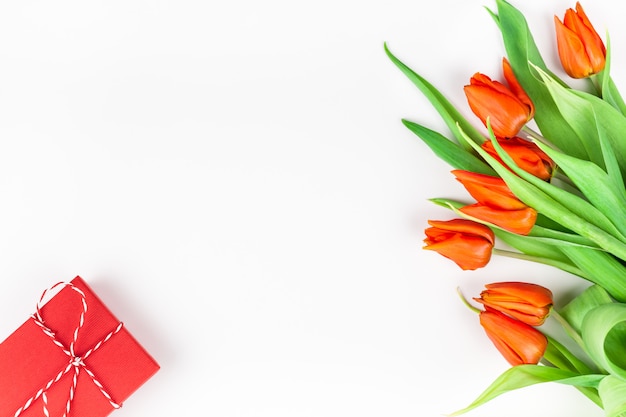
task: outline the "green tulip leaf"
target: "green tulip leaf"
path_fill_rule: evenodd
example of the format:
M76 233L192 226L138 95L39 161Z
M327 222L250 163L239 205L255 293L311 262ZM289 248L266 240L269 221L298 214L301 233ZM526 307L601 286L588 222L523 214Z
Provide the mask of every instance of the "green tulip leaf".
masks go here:
M584 155L576 155L577 157L590 160L597 163L601 163L602 159L600 149L597 145L597 131L594 117L591 105L587 100L575 94L574 90L564 87L557 82L541 68L531 64L532 68L537 74L537 78L542 81L551 95L561 114L580 139L584 151ZM561 149L567 149L568 153L571 151L570 146L556 145Z
M485 141L484 136L468 121L461 114L434 86L406 65L392 54L385 43L384 48L386 53L390 59L428 99L441 116L453 134L457 135L456 125L458 124L462 126L464 130L475 142L480 144ZM456 138L463 146L467 146L458 137Z
M611 375L608 375L600 381L598 388L598 393L601 399L603 408L607 417L623 417L626 413L626 381Z
M626 190L622 174L619 166L619 162L611 145L606 137L606 133L602 125L598 122L598 136L601 148L605 166L608 177L609 185L620 200L626 201Z
M499 17L498 15L487 7L485 7L485 8L488 13L492 18L500 30L501 30L501 27Z
M521 365L510 368L502 374L475 400L468 406L449 415L452 416L457 416L476 408L505 393L518 389L540 383L553 382L580 387L596 388L605 375L581 375L574 372L563 370L557 368L539 365Z
M441 159L446 162L454 168L489 175L494 175L493 169L472 153L456 143L455 143L439 133L423 126L406 120L402 120L403 124L414 133Z
M561 246L559 249L566 255L574 265L582 271L585 278L592 282L602 286L612 297L621 302L626 302L626 266L610 254L602 251L573 246Z
M606 171L593 162L576 158L537 142L536 144L558 165L584 195L588 201L604 215L617 229L622 236L626 235L626 217L623 211L626 206L626 196L623 183L617 188L615 182ZM601 142L605 144L601 148L608 157L613 156L610 145L605 141ZM614 175L618 175L621 183L621 177L618 170Z
M602 98L626 116L626 104L613 80L611 76L607 76L603 82L602 91Z
M582 325L583 320L587 313L597 307L604 304L609 304L615 302L613 298L609 294L602 286L596 284L590 286L559 310L558 314L579 334L581 333Z
M537 225L536 224L529 235L529 237L535 238L553 242L554 245L558 246L567 245L571 245L585 247L591 249L599 249L595 243L588 239L579 235L558 230L551 229Z
M612 375L619 377L622 381L626 381L626 356L623 354L626 343L626 304L620 303L611 303L607 304L603 304L589 311L583 319L581 333L588 353L593 360Z
M428 200L442 207L455 211L468 204L454 200L442 198L432 198Z
M544 354L543 359L547 361L555 367L580 374L592 374L598 372L590 368L589 366L562 344L550 336L546 335L548 341L548 345Z
M547 240L535 238L527 236L523 236L501 230L494 230L496 237L503 242L521 252L520 254L504 251L495 250L495 253L511 257L543 264L555 267L569 273L591 281L594 276L587 271L582 270L563 253L562 247L567 245L551 240Z
M626 115L626 105L610 74L612 52L611 54L611 45L609 36L607 32L606 39L606 58L604 70L597 74L601 88L602 98L623 114Z
M548 343L547 348L544 354L542 362L546 361L554 367L583 375L597 373L597 371L592 369L562 344L555 339L547 335ZM591 387L585 387L581 386L576 388L602 408L602 402L599 397L597 388Z
M623 139L623 134L626 130L626 117L608 103L597 97L582 91L565 88L539 67L533 67L550 92L561 114L581 140L586 153L585 155L574 155L569 146L557 145L560 149L566 149L568 153L580 158L586 159L603 167L603 158L598 136L598 126L602 126L605 132L607 140L612 145L622 173L626 173L626 143Z

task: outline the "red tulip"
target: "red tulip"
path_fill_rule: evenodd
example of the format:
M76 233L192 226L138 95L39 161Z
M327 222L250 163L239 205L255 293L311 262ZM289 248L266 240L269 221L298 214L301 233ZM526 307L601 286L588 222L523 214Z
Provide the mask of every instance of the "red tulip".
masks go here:
M460 267L464 270L474 270L483 267L489 262L495 241L494 233L486 226L469 220L461 219L455 219L447 221L429 221L430 227L425 230L426 236L424 249L436 251L443 256L452 260Z
M474 298L474 300L490 308L501 312L525 323L532 326L537 326L542 325L550 312L553 302L552 292L548 289L542 286L536 284L520 282L500 282L485 285L486 289L482 291L479 298Z
M510 232L521 235L528 235L534 226L537 218L537 211L529 207L516 210L506 210L496 208L480 203L465 206L460 209L461 212L471 217L490 223Z
M454 170L451 171L456 178L477 201L483 204L498 208L510 210L515 210L528 207L514 195L502 178L472 172L463 170Z
M453 173L473 197L477 200L476 204L468 205L461 208L461 212L474 218L493 224L513 233L524 235L528 235L536 222L537 212L520 201L510 190L506 184L501 178L460 170L454 170Z
M486 126L488 117L495 137L514 137L521 129L534 115L534 105L515 77L508 61L503 58L503 71L508 87L497 81L493 81L487 76L477 72L470 80L470 84L465 86L464 90L470 107Z
M489 338L507 361L513 366L524 364L537 364L544 354L547 347L547 340L546 336L532 326L510 317L498 311L487 307L485 311L480 312L480 322L486 333Z
M506 139L497 139L499 144L503 149L521 169L541 179L546 181L550 179L556 166L552 159L535 144L527 140L517 137ZM504 165L501 158L497 153L491 140L482 143L482 148L494 158Z
M597 73L603 70L606 62L606 50L602 40L587 17L581 5L577 2L575 11L569 8L566 12L562 23L556 16L554 17L556 32L558 51L561 62L564 69L568 75L574 78L584 78Z

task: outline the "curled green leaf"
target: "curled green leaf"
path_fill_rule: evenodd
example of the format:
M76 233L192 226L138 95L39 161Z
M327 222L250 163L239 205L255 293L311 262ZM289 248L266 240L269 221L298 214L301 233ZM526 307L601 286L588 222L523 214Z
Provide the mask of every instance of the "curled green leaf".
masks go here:
M626 356L624 356L624 346L626 346L626 304L620 303L610 303L601 305L589 311L583 319L581 333L588 353L596 363L603 367L606 371L626 382Z
M604 378L603 378L598 387L598 392L602 401L602 406L605 412L605 417L623 417L626 413L626 381L610 375Z

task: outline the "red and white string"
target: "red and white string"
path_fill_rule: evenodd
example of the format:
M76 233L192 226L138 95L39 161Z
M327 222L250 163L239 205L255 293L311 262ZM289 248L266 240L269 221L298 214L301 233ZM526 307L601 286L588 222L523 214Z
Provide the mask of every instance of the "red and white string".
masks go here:
M73 369L74 373L64 412L63 417L68 417L70 412L76 389L80 372L83 371L87 374L113 408L120 408L121 404L116 403L104 387L98 380L95 375L86 365L84 361L122 329L123 323L119 323L116 328L109 333L81 356L77 356L75 352L75 346L78 338L79 332L85 324L85 317L88 308L84 292L72 284L65 282L59 282L43 292L37 304L36 311L32 316L35 324L40 327L45 335L68 356L69 360L68 364L55 377L50 380L34 395L27 400L23 406L16 411L13 417L18 417L36 401L41 397L43 402L43 412L46 417L50 417L48 409L47 391L63 377ZM41 314L41 308L51 292L60 287L68 287L74 291L80 296L82 307L77 327L74 330L72 339L68 348L57 339L55 333L50 328L46 326Z

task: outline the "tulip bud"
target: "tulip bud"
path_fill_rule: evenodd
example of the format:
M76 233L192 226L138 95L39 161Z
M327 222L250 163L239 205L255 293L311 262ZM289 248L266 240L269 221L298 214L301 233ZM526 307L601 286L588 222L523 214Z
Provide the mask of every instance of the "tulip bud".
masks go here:
M464 90L470 107L475 115L479 117L485 126L487 126L487 118L489 118L492 129L496 137L514 137L521 129L534 115L534 105L515 77L508 61L503 59L503 70L505 78L509 87L497 81L491 80L488 76L478 73L471 77L470 84L465 86Z
M528 235L536 223L537 215L537 211L529 207L516 210L508 210L500 209L483 204L479 203L465 206L459 209L459 211L471 217L488 222L512 233L520 235Z
M471 217L493 224L513 233L523 235L529 234L537 219L537 212L520 201L510 190L506 184L501 178L454 169L453 173L473 197L477 200L477 204L468 205L460 208L461 212Z
M456 178L477 201L483 204L503 209L514 210L526 208L527 206L516 197L502 178L463 170L453 170L452 173Z
M587 17L581 5L577 2L575 11L569 8L566 12L562 23L556 16L554 17L556 32L558 51L561 62L564 69L568 75L574 78L584 78L597 73L603 70L606 62L606 50L602 40Z
M532 326L537 326L542 325L550 312L553 302L552 292L548 289L542 286L536 284L520 282L500 282L485 285L486 289L482 291L479 298L474 298L474 300L490 308L501 312L525 323Z
M461 219L456 219L448 221L429 221L430 227L425 230L426 236L424 249L433 250L445 257L453 261L464 270L474 270L483 267L489 262L495 241L494 233L486 226L469 220Z
M535 144L527 140L517 137L506 139L498 139L498 143L502 148L513 160L521 169L541 179L546 181L550 179L556 166L552 159ZM495 149L493 144L490 140L483 143L481 147L490 155L504 165L505 165Z
M500 312L487 307L485 311L480 312L480 322L486 333L489 338L507 361L513 366L525 364L537 364L544 354L548 343L546 336L538 330L531 326L518 320L512 318Z

